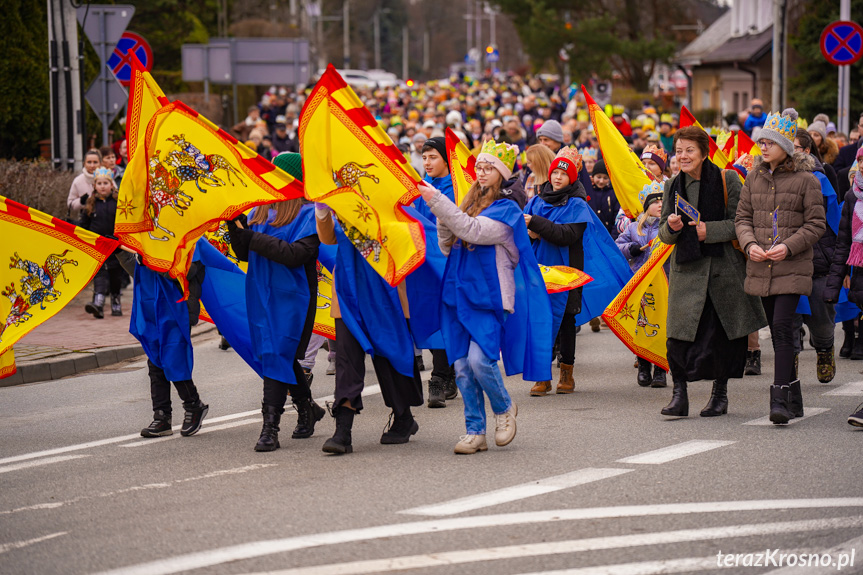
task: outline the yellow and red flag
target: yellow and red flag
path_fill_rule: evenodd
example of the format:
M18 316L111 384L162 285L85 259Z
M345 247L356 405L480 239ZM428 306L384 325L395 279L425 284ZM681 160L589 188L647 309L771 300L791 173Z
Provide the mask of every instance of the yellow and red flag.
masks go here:
M717 146L721 149L728 159L732 162L737 159L737 139L735 131L729 132L720 131L716 139Z
M302 183L275 166L178 100L161 107L149 121L144 143L139 142L130 161L131 174L125 175L121 186L114 233L122 243L142 255L144 264L155 270L168 273L186 287L186 276L197 239L221 220L231 219L254 206L300 197L303 193Z
M313 332L324 337L331 340L335 340L335 319L331 316L331 311L333 292L333 277L331 272L318 261L317 263L318 285L316 311L313 328Z
M634 218L644 209L639 199L639 195L644 188L657 180L632 151L621 133L601 108L591 97L582 85L582 90L588 105L590 116L616 197L627 217Z
M299 120L299 134L306 196L311 200L324 203L333 209L345 233L373 269L391 285L396 286L409 274L424 262L426 246L424 227L403 210L419 196L417 188L420 178L376 120L331 64L317 83L306 101Z
M0 378L15 373L12 345L36 327L56 314L78 294L90 281L104 262L118 246L118 242L83 229L8 199L0 195L0 237L5 238L0 244L0 262L10 262L0 268L0 315L4 320L0 328Z
M448 126L445 133L446 143L446 149L453 185L455 204L460 206L463 199L476 179L475 168L476 159L464 143L456 135Z
M547 266L539 264L541 274L546 286L547 293L553 294L572 290L582 286L592 281L592 277L580 270L570 267L561 265L555 266Z
M674 245L665 244L656 239L653 243L653 250L649 258L608 306L603 314L606 324L632 352L668 371L669 367L666 354L668 301L668 281L664 271L663 265L674 249Z
M738 142L737 140L738 155L741 156L745 153L751 155L749 156L761 155L760 147L756 145L746 133L741 130L737 132Z
M709 155L710 160L716 165L722 169L733 169L733 163L726 154L717 144L712 138L709 138L709 144L710 148ZM680 127L684 127L692 125L696 126L704 130L704 129L691 112L685 106L681 108L680 121Z

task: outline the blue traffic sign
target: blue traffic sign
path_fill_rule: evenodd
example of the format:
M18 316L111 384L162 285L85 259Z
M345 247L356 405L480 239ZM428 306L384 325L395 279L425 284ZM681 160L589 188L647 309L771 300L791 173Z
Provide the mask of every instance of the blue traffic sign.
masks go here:
M153 58L152 51L146 40L136 33L126 31L117 43L113 53L107 62L107 66L113 71L118 81L125 86L128 86L130 82L132 69L131 64L131 55L136 56L146 70L151 70L153 65Z
M853 21L836 21L827 26L822 33L820 41L821 51L826 60L832 64L841 66L855 64L863 55L863 27Z

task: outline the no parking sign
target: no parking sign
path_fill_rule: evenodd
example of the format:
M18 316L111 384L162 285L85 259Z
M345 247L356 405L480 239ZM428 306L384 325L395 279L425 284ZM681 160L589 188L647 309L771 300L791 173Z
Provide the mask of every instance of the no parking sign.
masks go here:
M118 42L113 53L107 62L107 66L111 69L119 82L124 86L128 87L131 79L131 55L135 55L147 71L151 70L153 66L153 57L151 48L145 39L133 32L126 31Z
M840 20L832 23L826 27L822 33L820 41L821 52L827 61L834 65L845 66L856 63L863 55L863 28L857 22Z

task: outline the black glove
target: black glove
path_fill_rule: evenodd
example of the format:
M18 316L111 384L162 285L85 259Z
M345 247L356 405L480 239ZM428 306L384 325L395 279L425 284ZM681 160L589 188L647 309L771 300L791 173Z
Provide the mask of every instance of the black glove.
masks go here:
M89 198L89 194L84 194L79 198L82 206L86 204L86 203Z
M248 253L252 236L254 232L246 228L239 228L236 223L236 219L232 221L226 221L232 245L235 245L235 252Z
M629 249L630 255L634 258L643 253L641 249L637 244L634 243L630 245Z

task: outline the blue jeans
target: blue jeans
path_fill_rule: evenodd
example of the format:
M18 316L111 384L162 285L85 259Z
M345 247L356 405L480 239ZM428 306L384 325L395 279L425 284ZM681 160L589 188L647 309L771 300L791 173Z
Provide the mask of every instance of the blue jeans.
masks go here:
M474 435L482 435L486 433L486 417L484 392L488 397L495 414L501 414L509 410L512 405L511 399L503 383L501 372L497 364L497 359L490 359L484 355L479 345L471 340L467 356L457 359L454 363L456 382L463 399L467 434Z

